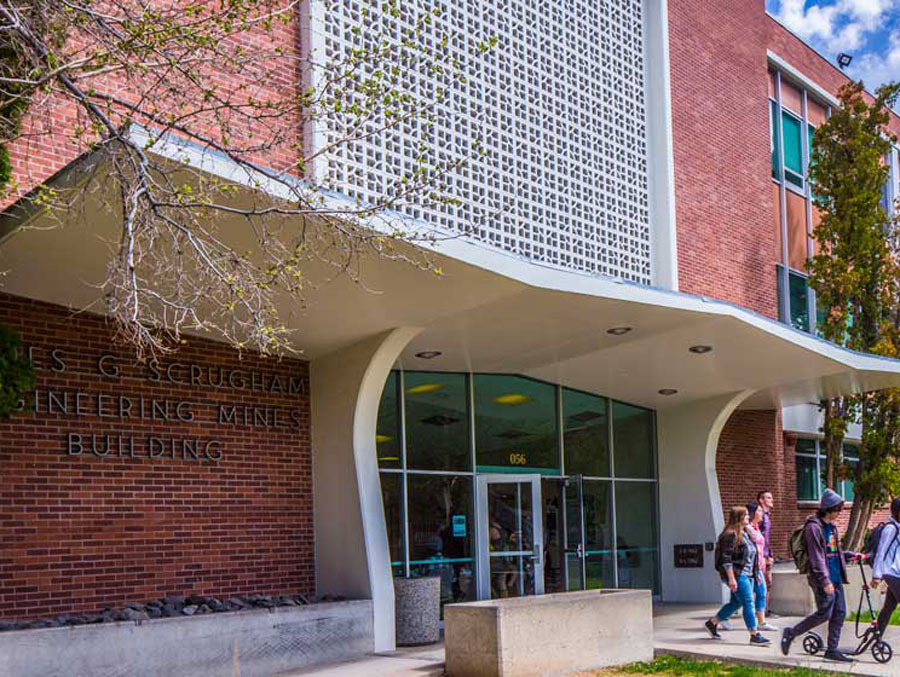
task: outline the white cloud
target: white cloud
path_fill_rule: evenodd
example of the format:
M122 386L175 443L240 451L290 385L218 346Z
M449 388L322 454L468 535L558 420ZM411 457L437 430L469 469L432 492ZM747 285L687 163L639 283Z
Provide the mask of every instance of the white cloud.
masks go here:
M873 91L880 85L892 81L900 81L900 34L899 29L893 32L889 38L887 49L883 53L871 52L865 53L855 58L849 69L849 75L856 79L862 79L869 91Z
M885 82L900 79L900 0L836 0L830 4L811 4L805 0L782 0L771 9L775 17L825 56L833 61L839 52L847 52L854 56L854 60L847 74L865 81L868 89L873 90ZM865 48L881 30L886 30L893 25L893 33L889 36L887 48L878 52Z

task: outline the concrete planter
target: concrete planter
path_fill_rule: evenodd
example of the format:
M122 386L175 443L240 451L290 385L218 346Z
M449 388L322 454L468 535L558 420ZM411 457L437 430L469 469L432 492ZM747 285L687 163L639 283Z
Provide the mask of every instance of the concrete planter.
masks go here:
M791 565L773 570L773 580L769 603L770 610L782 616L806 616L814 612L816 607L813 593L807 582L807 576L799 572ZM857 564L848 564L847 569L849 583L844 586L848 618L856 612L862 585L862 578ZM877 612L883 603L883 596L876 592L872 592L872 601ZM871 568L866 569L867 580L871 579Z
M440 588L441 580L439 576L416 578L394 578L396 631L396 645L401 646L414 646L435 643L440 640Z
M365 600L214 614L192 617L156 619L140 623L126 622L4 632L0 634L0 675L22 677L156 677L160 675L190 675L194 677L267 677L276 673L326 662L357 657L374 651L372 602Z
M633 662L651 660L653 656L653 626L651 594L650 590L592 590L448 605L444 609L446 670L448 677L515 677L561 675Z

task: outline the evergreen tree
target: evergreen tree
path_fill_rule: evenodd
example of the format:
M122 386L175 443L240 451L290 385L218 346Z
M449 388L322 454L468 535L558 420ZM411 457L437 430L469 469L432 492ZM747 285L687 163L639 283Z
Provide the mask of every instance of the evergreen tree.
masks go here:
M900 355L900 314L900 276L897 223L885 208L883 191L890 174L885 159L896 139L888 132L889 109L897 100L900 84L882 85L871 100L861 82L844 85L837 94L841 105L834 108L831 117L815 131L810 161L810 177L815 202L823 217L814 234L819 250L809 263L809 284L815 291L821 314L819 330L827 340L857 351L893 357ZM855 498L844 543L851 550L862 542L872 510L900 489L900 472L896 469L900 453L900 390L890 390L822 401L824 420L823 432L826 455L825 485L833 488L842 477L849 477L854 483ZM841 463L841 447L849 421L858 420L863 427L858 464L852 467Z

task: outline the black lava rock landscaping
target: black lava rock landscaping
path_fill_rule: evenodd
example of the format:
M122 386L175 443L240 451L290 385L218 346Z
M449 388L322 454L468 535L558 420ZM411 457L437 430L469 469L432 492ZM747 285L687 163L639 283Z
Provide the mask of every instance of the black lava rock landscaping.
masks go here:
M185 596L169 596L143 604L130 601L120 608L107 608L99 612L61 615L54 618L46 618L17 622L0 620L0 632L18 630L59 627L126 621L140 623L147 620L169 617L206 615L207 614L289 606L301 606L315 603L345 601L344 597L327 595L320 598L308 598L302 595L290 595L272 596L255 595L244 597L234 597L224 600L198 595Z

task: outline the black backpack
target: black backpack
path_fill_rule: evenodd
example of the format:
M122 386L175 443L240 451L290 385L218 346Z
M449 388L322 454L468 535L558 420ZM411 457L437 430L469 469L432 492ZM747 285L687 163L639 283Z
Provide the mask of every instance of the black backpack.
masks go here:
M890 523L881 522L870 530L864 542L863 553L867 555L867 561L871 567L877 554L883 531ZM892 540L888 547L889 549L896 545L900 531L895 525L895 532Z

